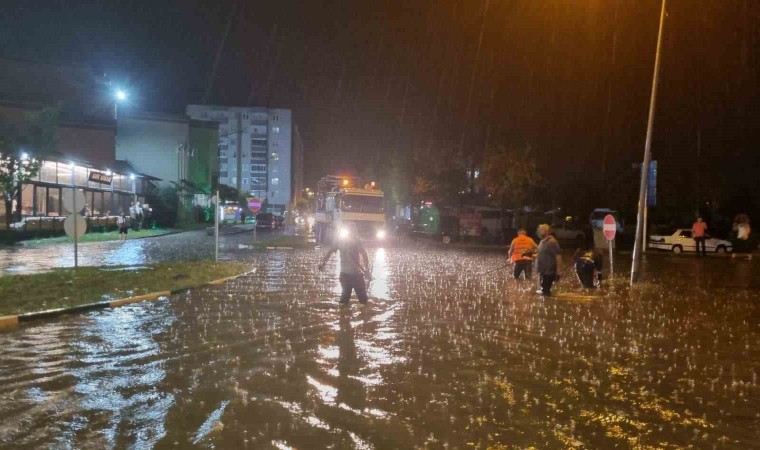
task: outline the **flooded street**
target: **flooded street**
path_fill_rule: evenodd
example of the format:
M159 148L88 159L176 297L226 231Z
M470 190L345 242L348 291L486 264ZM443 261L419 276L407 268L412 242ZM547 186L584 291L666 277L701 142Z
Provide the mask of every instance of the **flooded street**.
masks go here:
M600 292L582 292L568 270L559 284L556 297L545 299L534 293L535 285L507 279L503 271L482 275L504 264L504 257L495 252L469 252L450 248L410 247L369 250L374 273L368 306L339 307L335 257L324 274L316 271L319 250L227 252L225 257L249 261L256 273L222 285L147 303L36 322L0 335L0 447L17 448L300 448L684 448L756 448L760 438L760 262L649 255L645 267L647 282L631 291L622 283Z
M164 262L213 258L214 254L213 236L208 236L204 229L168 235L122 241L109 241L84 243L79 245L79 266L90 266L137 265ZM6 275L34 273L59 268L74 266L74 256L73 243L48 245L39 248L19 246L0 249L0 276ZM223 231L220 236L220 248L222 260L237 249L242 242L250 243L252 231L239 232L233 229ZM259 233L259 238L271 237L272 233Z

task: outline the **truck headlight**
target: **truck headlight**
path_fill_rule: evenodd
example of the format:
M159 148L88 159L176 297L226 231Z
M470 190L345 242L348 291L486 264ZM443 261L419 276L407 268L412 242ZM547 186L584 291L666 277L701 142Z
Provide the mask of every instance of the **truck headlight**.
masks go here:
M386 231L384 230L378 230L376 233L376 238L381 240L385 239L386 235Z

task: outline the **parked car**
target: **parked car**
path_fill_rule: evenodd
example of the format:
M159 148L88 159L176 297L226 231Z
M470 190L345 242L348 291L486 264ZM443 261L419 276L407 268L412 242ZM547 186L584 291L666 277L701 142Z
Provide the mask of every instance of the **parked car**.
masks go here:
M272 230L276 228L276 221L275 216L271 213L260 213L256 215L256 229L261 230L267 229Z
M276 216L275 214L274 219L274 227L277 228L282 228L284 225L285 218L282 216Z
M439 216L432 227L426 227L421 224L415 224L412 229L412 236L430 238L443 243L448 244L461 238L459 218L455 216L443 215L444 216Z
M677 254L684 252L696 252L696 243L692 236L692 231L689 229L678 229L669 235L649 235L648 248L671 251ZM732 243L729 241L706 236L705 247L707 252L724 253L733 251Z
M585 242L586 235L585 232L579 229L571 223L565 222L552 226L552 232L558 240L571 241L575 241L581 243Z
M592 211L590 218L590 222L592 229L602 229L603 225L603 221L606 215L611 215L615 218L616 222L616 233L623 233L624 231L623 223L619 217L619 213L615 210L610 209L606 208L597 208Z

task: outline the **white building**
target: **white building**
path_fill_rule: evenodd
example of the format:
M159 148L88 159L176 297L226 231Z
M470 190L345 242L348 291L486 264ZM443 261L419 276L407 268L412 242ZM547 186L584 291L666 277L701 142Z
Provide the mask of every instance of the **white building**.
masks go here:
M272 109L257 107L234 107L207 105L189 105L186 112L190 119L219 122L219 183L232 187L249 196L260 198L265 201L269 210L275 212L282 212L292 199L292 124L291 111L286 109Z

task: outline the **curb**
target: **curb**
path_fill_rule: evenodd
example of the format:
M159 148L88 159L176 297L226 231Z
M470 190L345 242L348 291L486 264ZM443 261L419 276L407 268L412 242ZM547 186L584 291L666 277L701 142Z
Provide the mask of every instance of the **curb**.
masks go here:
M0 329L17 326L22 322L26 322L38 319L50 318L73 313L89 311L98 309L113 308L146 301L154 301L160 298L205 287L217 286L237 278L255 273L256 269L240 274L214 280L198 285L181 288L170 291L158 291L146 294L109 301L90 303L68 308L61 308L35 312L26 313L18 315L0 316Z

